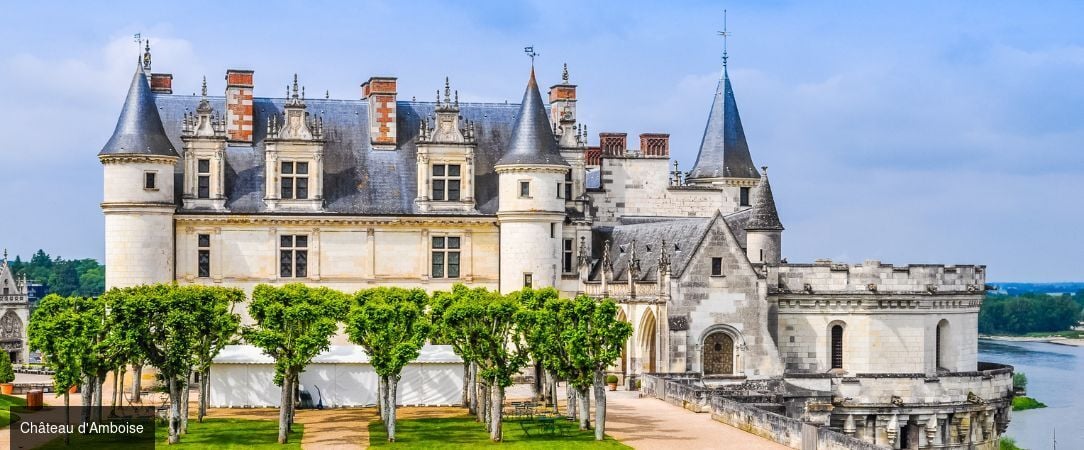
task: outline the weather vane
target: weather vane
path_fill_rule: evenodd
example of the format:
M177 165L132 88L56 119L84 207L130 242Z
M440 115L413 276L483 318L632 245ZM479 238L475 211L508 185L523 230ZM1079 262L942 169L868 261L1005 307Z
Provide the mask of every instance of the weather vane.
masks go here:
M726 67L728 58L727 53L727 38L732 34L727 31L727 12L724 8L724 26L722 31L717 32L719 36L722 36L724 43L723 55L722 56L723 66Z
M524 51L531 59L531 63L533 67L534 64L534 60L536 56L540 56L540 54L535 52L534 47L532 46L528 46L524 47Z
M137 44L137 52L141 50L142 50L142 38L141 33L136 33L133 35L133 39Z

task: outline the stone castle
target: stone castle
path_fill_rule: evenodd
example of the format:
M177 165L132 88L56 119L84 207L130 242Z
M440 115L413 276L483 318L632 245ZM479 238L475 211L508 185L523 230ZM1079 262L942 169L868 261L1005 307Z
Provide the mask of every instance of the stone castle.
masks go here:
M7 260L6 249L0 262L0 347L13 363L29 363L29 350L27 329L30 313L29 290L30 284L24 275L20 278L15 277Z
M310 98L294 76L283 98L253 97L254 71L227 70L224 96L190 95L172 94L172 75L152 72L149 48L138 64L114 134L98 155L103 165L107 287L167 282L233 286L248 290L260 283L302 282L348 291L380 285L447 290L456 282L509 292L526 287L555 287L563 293L615 298L635 332L615 370L630 387L645 376L680 378L751 399L761 407L829 426L863 441L899 448L993 448L1010 420L1011 367L977 362L977 315L986 290L984 265L887 265L874 260L852 265L820 260L802 265L781 258L783 230L766 172L754 166L726 67L714 93L696 163L686 174L670 164L668 134L641 133L638 148L630 148L626 133L600 133L594 146L577 117L578 93L566 70L543 101L533 68L520 104L461 103L447 80L433 101L401 100L396 77L373 77L361 85L360 99Z

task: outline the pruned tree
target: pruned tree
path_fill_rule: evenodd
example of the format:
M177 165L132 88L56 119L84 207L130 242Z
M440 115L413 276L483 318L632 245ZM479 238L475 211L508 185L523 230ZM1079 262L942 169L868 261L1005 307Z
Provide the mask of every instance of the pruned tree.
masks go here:
M596 440L604 440L606 397L604 379L604 371L620 357L621 350L632 333L631 325L617 318L618 305L610 299L598 300L582 295L573 299L565 301L560 308L559 333L574 370L569 383L584 391L588 386L593 387L596 402L595 433ZM582 416L588 416L589 410L585 405L581 405L580 412ZM580 398L586 399L585 391Z
M202 298L200 309L196 310L199 333L197 341L195 370L199 377L199 392L197 414L197 420L202 423L206 412L210 383L210 368L214 359L224 347L237 342L240 331L241 316L233 311L235 306L245 300L245 293L241 289L212 286L214 287L199 287L192 293ZM187 428L187 419L183 428Z
M375 372L383 381L385 388L378 401L382 404L382 415L390 442L395 442L397 389L402 369L409 363L417 358L431 331L430 323L425 311L428 299L425 290L379 287L358 292L348 315L346 330L352 342L364 348L369 355Z
M513 297L517 297L523 307L517 319L528 351L535 365L541 368L545 383L535 382L542 385L541 397L552 402L556 413L557 401L555 396L557 379L566 373L567 359L563 353L563 347L559 339L559 335L555 333L557 316L550 308L559 298L559 292L552 288L535 290L529 288L510 294Z
M312 288L299 283L293 283L278 287L262 284L255 287L249 307L249 313L256 325L243 328L243 339L258 347L275 360L275 383L281 387L278 442L286 444L295 404L294 392L299 374L318 354L329 349L331 337L337 332L339 322L344 319L347 303L345 294L328 288Z
M512 384L512 377L527 363L528 355L516 323L516 318L521 308L518 298L511 296L507 297L483 289L467 291L444 311L444 324L458 333L473 333L466 350L479 365L479 375L488 385L490 390L489 413L489 428L492 441L503 440L502 425L502 407L505 388Z
M477 378L477 363L472 359L472 355L469 351L474 334L449 326L444 322L444 312L458 299L471 294L471 289L457 282L450 291L438 291L433 293L430 300L428 311L432 327L431 338L433 342L451 345L455 353L463 359L464 371L463 404L467 407L470 414L475 415L479 421L483 421L483 416L479 414L479 400Z
M64 397L66 415L69 409L70 399L70 388L79 384L82 377L82 361L91 344L84 322L84 318L73 305L73 299L51 293L40 301L28 324L29 345L31 349L40 351L54 370L53 379L55 395ZM69 437L65 435L66 442Z

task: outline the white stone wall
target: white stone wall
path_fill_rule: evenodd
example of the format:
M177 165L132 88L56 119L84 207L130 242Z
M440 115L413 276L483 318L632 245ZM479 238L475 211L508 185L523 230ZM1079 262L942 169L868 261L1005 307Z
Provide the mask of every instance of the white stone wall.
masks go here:
M103 201L107 203L174 203L174 180L175 168L173 164L167 164L160 162L116 162L103 164L104 175L103 179L104 183ZM144 189L144 177L146 172L156 173L156 189Z
M106 288L131 286L171 281L173 277L174 260L173 255L173 228L172 207L154 208L139 207L122 209L112 208L105 209L105 244Z
M531 273L533 288L557 287L560 274L560 246L563 226L558 217L551 221L502 221L500 237L501 260L500 269L500 292L507 293L524 288L524 273ZM555 237L551 237L551 226L555 228Z

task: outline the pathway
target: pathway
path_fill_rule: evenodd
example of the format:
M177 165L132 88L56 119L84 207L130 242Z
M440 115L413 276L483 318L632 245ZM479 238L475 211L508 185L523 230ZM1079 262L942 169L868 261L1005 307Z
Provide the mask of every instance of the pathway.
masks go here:
M606 432L621 442L638 450L671 449L675 448L690 449L716 449L789 450L787 447L714 420L706 413L695 413L654 398L638 398L637 392L621 391L607 392L607 415Z

